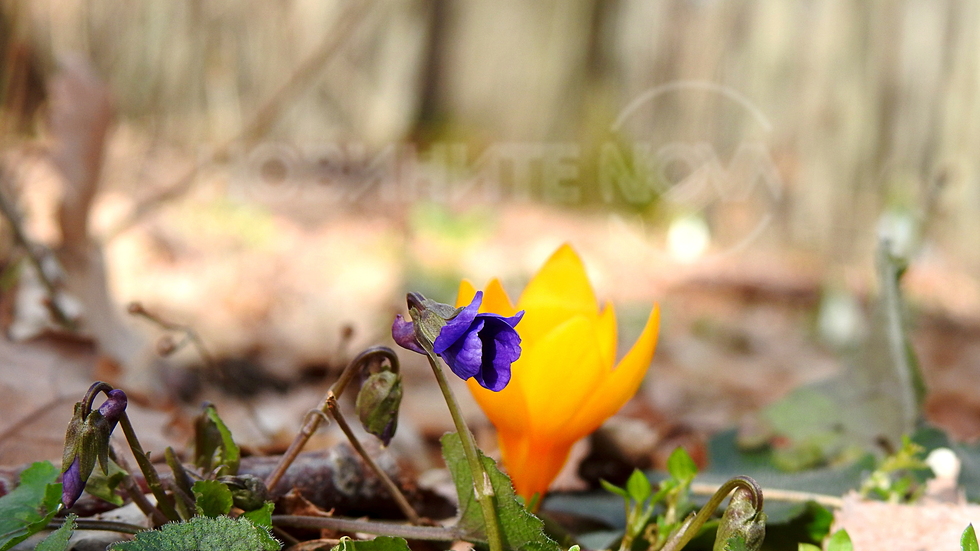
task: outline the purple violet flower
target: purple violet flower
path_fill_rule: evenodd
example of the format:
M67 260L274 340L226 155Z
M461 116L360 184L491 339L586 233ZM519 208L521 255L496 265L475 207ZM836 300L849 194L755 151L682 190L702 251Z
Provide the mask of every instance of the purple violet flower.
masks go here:
M523 311L511 317L487 313L478 313L483 297L483 292L477 292L470 304L462 309L453 309L447 305L428 300L415 293L407 295L413 321L409 322L398 315L392 327L394 341L404 348L424 354L426 348L431 348L432 352L442 357L453 372L463 380L473 378L482 386L492 391L500 391L510 382L512 365L521 355L521 339L515 328L523 316ZM424 344L421 339L429 340L432 335L436 337Z

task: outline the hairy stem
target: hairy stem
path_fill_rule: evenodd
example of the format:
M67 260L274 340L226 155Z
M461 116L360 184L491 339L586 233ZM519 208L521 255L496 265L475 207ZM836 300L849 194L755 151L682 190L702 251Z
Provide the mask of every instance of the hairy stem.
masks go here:
M448 406L470 468L473 479L475 495L483 514L490 551L502 551L503 546L493 501L494 492L489 477L478 455L474 438L463 418L462 413L449 385L448 381L434 354L430 351L426 355Z

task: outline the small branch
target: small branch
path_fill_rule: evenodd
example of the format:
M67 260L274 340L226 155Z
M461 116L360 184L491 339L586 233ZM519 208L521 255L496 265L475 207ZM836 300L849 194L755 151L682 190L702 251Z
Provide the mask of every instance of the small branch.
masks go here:
M125 460L121 457L110 447L110 453L113 459L125 473L122 483L123 488L140 510L145 514L152 519L153 524L158 526L166 523L170 520L164 515L162 511L153 505L146 497L131 473L131 470Z
M418 524L422 521L419 516L407 499L395 483L387 474L373 459L364 448L356 437L340 411L338 406L336 397L331 394L327 399L329 411L355 450L382 482L396 502L398 506L412 524Z
M56 322L66 329L72 330L76 328L75 322L63 311L58 303L58 289L54 282L49 279L43 267L42 259L38 254L35 245L31 242L23 228L23 224L20 214L14 204L8 200L5 190L7 186L7 175L5 170L0 166L0 213L9 221L15 241L23 248L29 260L33 266L48 296L45 305Z
M362 352L349 363L335 383L331 386L319 408L310 412L302 428L274 470L265 481L267 488L272 491L310 438L329 415L334 418L355 450L382 482L406 517L414 524L420 523L421 519L399 488L383 469L373 460L357 439L339 410L337 400L357 373L377 359L387 360L393 372L397 374L399 370L397 355L388 347L372 347Z
M829 495L798 491L769 488L764 488L766 499L771 500L798 503L802 503L812 501L822 506L835 509L839 509L843 507L843 499L839 497ZM702 483L692 483L690 487L691 493L695 495L709 496L714 494L722 486Z
M152 322L164 330L174 332L182 333L185 337L184 341L175 344L166 353L172 353L182 347L185 342L190 342L195 348L206 366L212 370L215 366L215 361L197 332L192 327L167 321L157 315L146 310L140 302L131 302L127 308L128 312L132 315L142 317ZM167 355L162 352L161 355Z
M411 539L434 541L456 541L465 538L469 541L473 541L471 537L465 536L456 526L441 527L418 526L375 521L364 521L352 519L333 517L321 517L290 515L272 515L272 521L274 526L317 529L328 529L349 532L359 532L385 536L400 537Z
M109 531L128 534L137 534L149 529L143 526L127 523L115 521L81 518L75 519L76 529L83 530L92 530ZM64 523L64 518L55 518L50 521L47 526L53 529L60 528Z
M181 177L172 184L137 204L132 211L107 232L104 240L108 241L137 223L144 216L162 205L183 195L192 185L198 174L205 165L227 156L235 143L244 140L253 140L263 135L277 118L290 99L339 51L340 47L353 32L371 4L366 2L353 2L348 4L331 29L324 33L324 40L316 50L294 71L290 77L264 104L238 134L218 147L205 159L197 162Z

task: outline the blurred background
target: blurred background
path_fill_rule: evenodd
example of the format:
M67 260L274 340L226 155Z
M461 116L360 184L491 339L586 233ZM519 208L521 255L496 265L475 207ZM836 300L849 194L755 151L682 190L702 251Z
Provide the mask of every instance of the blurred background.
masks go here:
M2 242L6 346L68 332L96 350L79 371L144 389L149 404L194 396L212 380L191 368L203 360L190 346L179 349L163 367L154 347L166 328L124 311L131 300L166 320L196 329L224 372L250 375L236 392L248 396L328 379L352 352L376 343L389 343L388 328L408 289L451 303L461 277L479 285L499 276L515 298L536 269L564 241L582 253L600 299L617 302L623 348L630 346L654 301L665 310L660 349L640 398L626 413L647 420L667 436L723 429L803 383L831 375L867 331L867 304L875 289L874 252L881 236L912 263L905 282L920 321L915 334L933 396L929 415L957 426L962 437L980 436L980 400L961 383L978 368L980 244L980 4L959 1L827 2L668 0L660 2L409 0L399 2L11 0L0 3L0 151L5 209ZM240 428L260 444L290 430L323 389L311 383L310 397L287 413L251 402L252 425ZM56 363L26 355L1 366L9 391L23 394L39 384L58 397L58 383L21 380L24 366ZM445 414L428 410L424 398L414 402L422 435L441 430Z

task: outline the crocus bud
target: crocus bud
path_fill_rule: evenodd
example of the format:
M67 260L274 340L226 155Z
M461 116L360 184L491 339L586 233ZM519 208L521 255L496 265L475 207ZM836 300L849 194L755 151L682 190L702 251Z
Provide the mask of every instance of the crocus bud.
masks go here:
M713 551L728 551L731 538L741 538L744 542L746 551L757 551L761 548L765 535L766 514L755 509L752 492L745 488L739 486L735 491L726 510L723 515L718 528Z
M128 399L123 391L116 389L107 392L107 398L98 410L92 410L90 400L91 390L82 401L75 404L73 416L66 431L65 445L62 464L63 470L62 478L63 488L62 500L66 507L71 507L81 494L97 460L105 474L108 474L108 465L109 439L114 428L126 409Z
M453 372L463 380L474 378L483 387L493 391L500 391L510 382L512 365L521 355L520 339L515 327L523 316L523 311L511 317L479 312L484 294L478 291L467 307L457 308L427 299L416 293L408 293L407 300L412 323L397 316L392 328L393 339L402 347L421 353L433 353L442 357Z
M390 371L381 371L371 375L362 386L356 398L356 411L365 430L379 438L385 447L389 444L397 428L398 411L403 393L400 375Z

